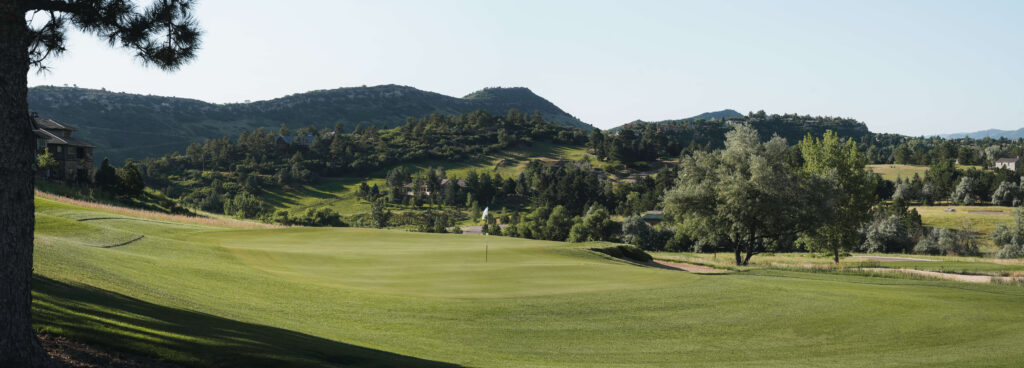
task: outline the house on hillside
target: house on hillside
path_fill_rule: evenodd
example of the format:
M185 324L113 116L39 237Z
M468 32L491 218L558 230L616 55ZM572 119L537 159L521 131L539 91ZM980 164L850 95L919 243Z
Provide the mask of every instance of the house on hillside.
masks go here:
M1010 157L1000 158L995 161L994 166L996 169L1001 168L1006 169L1012 171L1016 171L1016 169L1020 163L1020 157L1016 156L1011 158Z
M454 183L457 185L462 188L468 187L465 179L459 179ZM451 181L448 179L442 179L440 183L441 187L449 183Z
M658 210L653 211L648 211L643 213L641 217L643 221L645 221L648 225L653 226L660 224L664 218L664 211Z
M422 193L429 196L431 193L427 184L421 184L417 191L415 183L408 183L403 186L407 196L414 196L418 193Z
M293 148L298 148L303 147L308 148L312 143L314 139L314 134L305 134L307 135L283 136L275 136L274 141L277 148L280 153L287 153L293 150Z
M432 194L429 185L425 184L421 184L417 190L415 183L407 183L402 186L404 191L407 196L414 196L418 193L422 193L428 196ZM450 183L457 186L461 188L467 188L467 183L465 179L459 179L454 182L448 179L441 179L438 186L442 188Z
M50 170L42 175L48 178L67 181L91 181L93 166L93 150L96 146L89 142L73 137L73 133L76 129L52 120L33 117L33 131L36 137L36 143L37 154L42 154L47 148L60 165L55 169Z

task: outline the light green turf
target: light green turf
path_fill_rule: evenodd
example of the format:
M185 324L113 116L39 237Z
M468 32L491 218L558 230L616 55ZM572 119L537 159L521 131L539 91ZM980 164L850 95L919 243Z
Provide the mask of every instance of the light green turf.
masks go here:
M972 285L941 281L891 279L757 269L724 275L700 275L638 266L587 251L585 246L490 236L489 263L483 263L483 236L426 234L382 230L297 228L266 230L228 229L127 219L74 221L110 215L37 199L35 314L37 327L80 339L188 364L232 366L438 366L444 363L472 366L549 366L553 367L638 366L808 366L1019 366L1024 360L1024 287L1005 285ZM138 233L146 238L120 248L97 248Z
M922 165L888 164L875 164L873 165L868 165L869 169L878 174L887 180L896 181L898 177L906 180L911 179L916 173L923 179L930 166ZM976 165L956 165L956 168L960 170L976 169L980 170L984 167Z
M1013 207L997 206L911 206L921 215L923 224L927 226L957 229L962 229L969 223L972 231L987 233L1002 225L1008 225L1013 223Z
M875 165L868 165L869 169L880 175L887 180L896 181L898 178L909 179L913 177L916 172L922 179L928 170L928 166L893 164L879 164Z

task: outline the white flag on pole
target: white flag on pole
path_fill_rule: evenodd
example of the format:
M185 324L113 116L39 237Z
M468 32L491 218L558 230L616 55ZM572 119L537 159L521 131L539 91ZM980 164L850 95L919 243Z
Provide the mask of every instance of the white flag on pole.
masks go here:
M484 211L483 211L481 219L484 220L485 220L488 213L489 207L485 207Z

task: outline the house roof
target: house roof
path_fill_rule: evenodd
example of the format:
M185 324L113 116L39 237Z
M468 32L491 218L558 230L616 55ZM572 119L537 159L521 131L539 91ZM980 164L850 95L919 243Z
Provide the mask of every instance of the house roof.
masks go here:
M96 146L87 141L76 138L58 136L44 129L38 129L33 132L38 136L45 139L47 144L65 145L81 147L95 148Z
M465 180L463 179L458 179L456 183L458 186L462 187L466 187L467 185ZM441 185L445 185L451 180L447 179L442 179L441 181Z
M656 210L658 211L649 211L645 212L642 216L642 219L647 220L655 220L659 221L663 220L664 215L664 211Z
M1019 157L1005 157L1003 158L999 158L997 161L996 159L996 163L1014 163L1018 161L1019 159Z
M55 130L64 130L75 131L76 129L49 119L42 119L36 118L35 121L36 126L40 129Z
M312 134L308 134L304 136L277 136L275 140L281 140L287 144L296 144L308 146L312 143L314 137Z

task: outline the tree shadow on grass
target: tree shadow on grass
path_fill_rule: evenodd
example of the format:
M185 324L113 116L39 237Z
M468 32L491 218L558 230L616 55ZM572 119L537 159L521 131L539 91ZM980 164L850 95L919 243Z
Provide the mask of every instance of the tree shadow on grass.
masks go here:
M190 366L213 367L326 367L343 366L372 367L433 367L456 366L448 363L425 360L347 344L278 328L247 323L201 313L161 306L86 285L70 284L36 275L33 284L33 317L37 329L69 337L79 341L137 353L161 360Z

